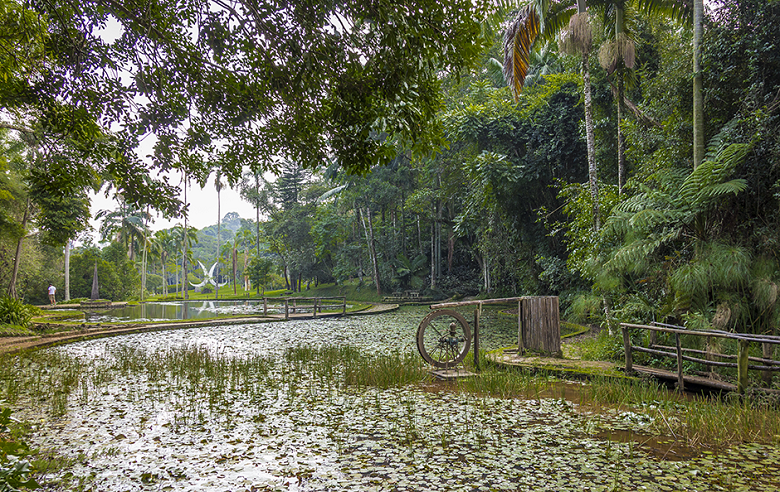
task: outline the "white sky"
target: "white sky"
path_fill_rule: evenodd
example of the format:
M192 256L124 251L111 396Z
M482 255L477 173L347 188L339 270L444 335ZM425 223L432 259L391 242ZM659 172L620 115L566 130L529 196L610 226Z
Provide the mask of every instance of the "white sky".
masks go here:
M217 193L214 187L214 177L211 176L206 186L202 190L198 184L191 184L187 192L187 200L189 204L188 225L199 229L216 224L218 219L217 206ZM256 219L256 213L252 205L241 199L239 191L223 186L220 195L220 208L219 215L223 217L230 212L236 212L241 217L247 219ZM96 243L99 241L99 233L100 221L93 219L100 210L116 210L119 204L113 197L113 191L108 198L102 191L96 195L92 195L90 223L94 230L90 233ZM105 42L112 43L121 36L122 26L110 16L106 27L96 32ZM153 231L169 228L184 222L183 217L172 220L164 219L160 214L150 226ZM154 135L150 135L142 141L138 154L143 155L150 154L155 141ZM171 184L177 184L182 188L180 175L175 176L171 175L169 179ZM183 191L177 198L183 202L184 196ZM275 177L267 175L266 180L274 181ZM127 78L130 74L124 74Z
M214 178L211 177L206 187L202 189L196 184L191 186L188 190L187 197L189 204L189 214L188 225L200 229L217 223L217 193L214 187ZM254 220L257 216L254 207L240 197L239 191L223 186L220 195L220 214L223 218L228 212L236 212L241 218ZM119 205L113 197L106 198L103 191L92 197L91 212L92 217L90 223L94 229L92 236L96 243L99 239L99 233L100 221L93 219L100 210L115 210ZM183 217L175 220L168 220L159 215L149 227L155 231L172 227L178 224L183 224ZM177 197L183 201L183 194ZM174 179L170 183L179 184Z

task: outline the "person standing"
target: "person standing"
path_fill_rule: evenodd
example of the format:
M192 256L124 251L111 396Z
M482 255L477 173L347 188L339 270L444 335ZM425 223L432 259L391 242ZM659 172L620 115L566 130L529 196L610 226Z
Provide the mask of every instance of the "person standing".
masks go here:
M50 305L56 305L55 292L56 294L56 287L54 287L50 282L48 289L48 296L50 301Z

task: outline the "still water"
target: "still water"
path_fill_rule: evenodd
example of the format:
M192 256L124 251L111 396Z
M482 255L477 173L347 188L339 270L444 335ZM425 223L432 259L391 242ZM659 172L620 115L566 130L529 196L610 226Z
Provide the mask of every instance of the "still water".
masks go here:
M59 418L39 414L40 399L16 410L23 416L44 420L34 434L34 446L54 450L76 459L66 478L70 487L82 481L86 490L113 492L136 491L410 491L579 491L777 490L780 458L777 447L751 445L680 461L662 459L629 442L609 436L645 434L652 426L648 416L635 412L594 412L562 397L539 397L531 400L468 395L454 390L450 383L421 384L389 389L345 386L339 368L291 360L285 351L294 346L352 346L367 354L414 351L414 332L428 308L406 308L380 315L200 328L140 334L86 341L25 355L14 376L20 378L42 378L58 369L44 366L46 357L73 368L69 377L79 379L77 389L68 395ZM516 344L516 322L490 309L483 317L483 346L486 350Z
M213 300L201 301L148 302L137 305L130 305L117 309L95 311L86 314L87 321L93 322L144 321L200 319L240 315L258 315L264 313L263 301L253 300L233 301ZM273 314L283 312L283 305L268 303L267 312Z

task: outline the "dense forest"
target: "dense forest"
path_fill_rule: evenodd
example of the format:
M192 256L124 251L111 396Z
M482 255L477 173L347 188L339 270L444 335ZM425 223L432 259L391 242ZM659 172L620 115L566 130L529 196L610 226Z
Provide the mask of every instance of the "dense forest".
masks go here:
M589 1L586 10L566 1L534 2L516 9L456 1L365 2L365 13L313 2L265 20L267 58L247 56L245 33L231 24L229 10L211 12L196 42L180 36L198 15L187 11L178 27L168 22L172 6L162 0L147 20L88 1L73 24L52 15L75 7L55 2L28 3L0 0L4 7L0 139L0 279L9 296L43 304L49 280L63 287L68 264L70 297L88 297L95 264L101 279L101 297L121 300L179 293L186 263L193 284L219 259L221 289L285 288L296 292L316 284L358 282L383 295L414 289L432 297L558 295L567 318L613 326L620 321L664 321L702 327L776 334L780 317L780 166L780 1L726 0L707 3L700 34L687 1ZM182 173L197 186L216 173L222 186L236 187L258 212L249 219L226 213L219 224L199 230L183 225L153 232L149 209L180 217L178 194L165 179L148 178L157 170ZM117 209L101 213L100 243L63 246L86 233L89 190L108 190L117 196ZM148 163L132 154L133 144L152 133L158 142ZM111 18L120 19L124 34L111 44L96 33ZM328 28L328 7L349 21L343 31ZM513 43L533 30L527 52ZM122 132L108 132L109 121L125 121ZM146 21L159 36L137 34ZM694 47L700 47L700 69L693 70ZM89 33L77 48L70 44L79 33ZM123 86L121 70L132 74L130 87ZM268 25L295 25L287 34ZM267 170L275 171L275 181L262 179ZM142 99L126 117L132 99ZM143 56L125 56L134 48Z

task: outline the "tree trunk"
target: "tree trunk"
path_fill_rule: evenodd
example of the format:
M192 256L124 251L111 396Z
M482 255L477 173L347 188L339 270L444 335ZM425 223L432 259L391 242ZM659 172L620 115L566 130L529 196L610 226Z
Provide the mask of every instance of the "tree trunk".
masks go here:
M437 212L436 223L436 273L437 279L441 277L441 230L442 208L441 204L439 204Z
M693 165L694 169L700 165L703 159L705 151L704 126L703 101L703 80L701 70L702 48L701 43L703 31L703 0L693 0L693 115L693 131L694 135L693 152Z
M365 218L363 219L366 232L366 236L368 244L370 257L371 258L374 278L375 285L377 290L377 295L382 296L378 265L378 262L375 245L373 225L370 208L366 206ZM365 226L367 221L367 227ZM362 208L361 213L362 215Z
M168 295L168 289L167 278L165 270L165 260L163 259L164 255L161 254L161 263L162 279L162 283L163 295L166 296Z
M430 272L431 280L430 287L432 290L436 289L436 279L435 256L436 252L435 243L435 224L433 220L431 223L431 252L430 256L431 260L430 267Z
M586 134L587 152L589 171L589 182L591 197L593 202L594 230L598 232L600 228L600 219L597 174L597 166L595 158L595 144L592 101L589 64L589 54L584 52L582 61L583 79L583 87L585 107L585 118Z
M418 236L419 254L423 256L425 252L424 250L422 241L421 230L420 215L418 214L417 213L416 218Z
M149 214L149 208L147 207L146 217L144 217L144 231L143 242L144 240L142 258L141 293L140 298L143 302L146 289L147 281L147 264L148 240L147 238L148 230L146 218Z
M618 86L617 117L618 171L618 192L619 196L622 195L622 189L625 177L625 140L621 126L622 122L623 105L622 101L624 92L624 85L622 73L618 73L618 78L617 82Z
M234 295L238 294L237 293L237 253L236 249L232 249L232 267L233 281L233 285Z
M260 253L260 218L259 220L260 214L260 207L258 202L255 207L256 209L256 235L257 233L256 241L257 239L256 248L257 256L259 259ZM256 172L255 174L256 188L256 192L259 193L260 183L259 184L260 177ZM264 294L264 288L263 291Z
M618 68L616 72L617 78L617 90L618 94L617 109L618 171L618 193L621 197L625 176L625 144L623 132L621 127L623 116L624 78L624 59L618 60ZM624 30L624 9L622 4L616 4L615 15L615 41L619 40Z
M221 232L221 200L220 198L221 186L219 181L220 177L217 173L216 179L216 183L217 195L218 199L217 208L218 219L217 224L217 270L215 285L215 299L219 298L220 271L220 267Z
M22 223L22 236L18 239L11 278L8 289L8 296L14 299L18 299L18 294L16 290L16 286L22 250L23 241L26 236L26 226L29 218L30 208L30 199L28 196L26 203Z
M401 247L404 255L411 255L408 249L406 230L406 225L405 202L405 193L402 192L401 201Z
M186 259L187 245L188 213L185 213L184 218L184 224L183 251L182 264L183 276L181 284L183 291L183 299L188 301L188 289L186 285L187 281L187 263ZM185 207L188 205L187 200L187 182L185 174L184 191L184 202Z
M71 243L70 239L65 243L64 258L64 301L70 301L70 288L69 273L70 263Z

